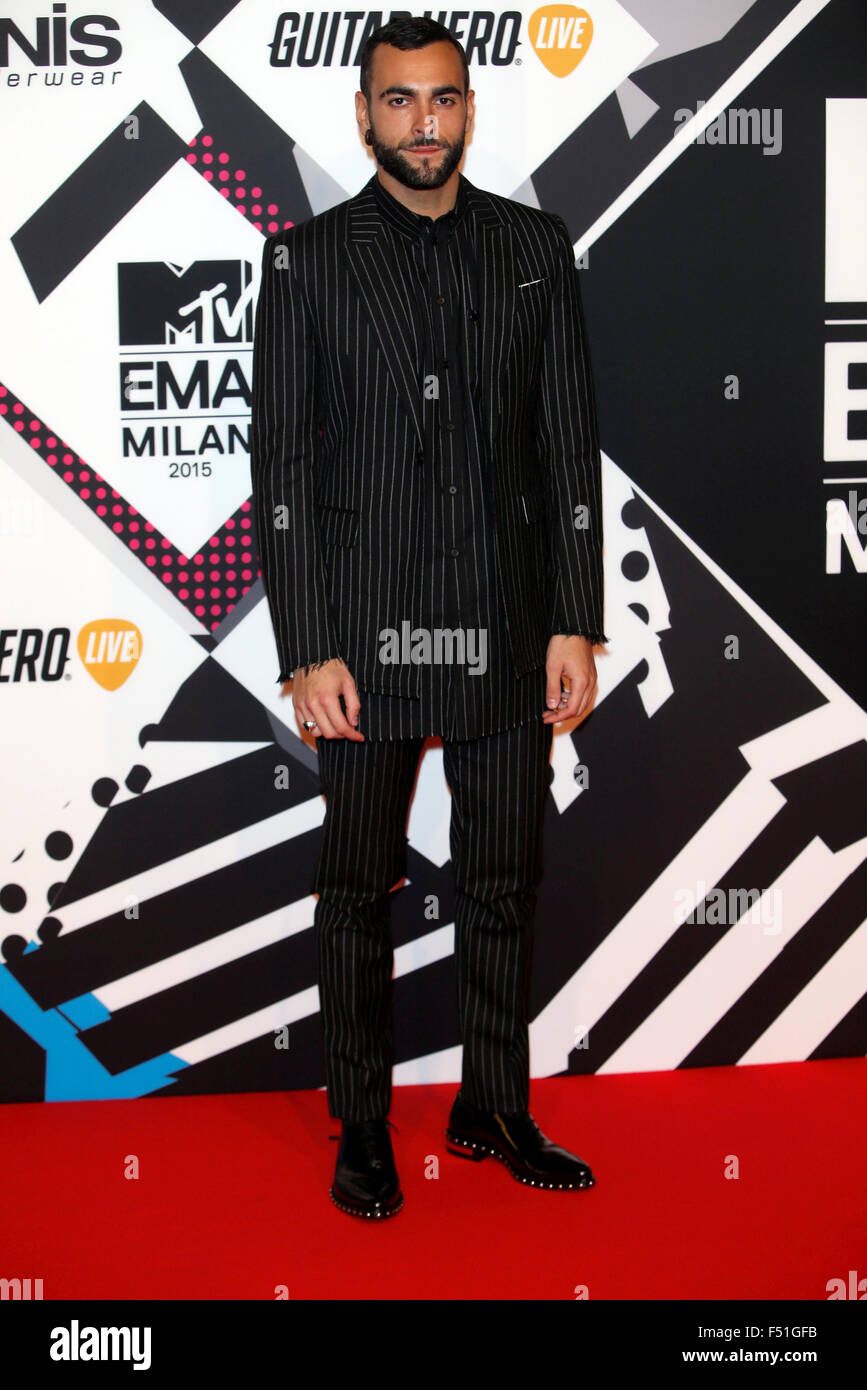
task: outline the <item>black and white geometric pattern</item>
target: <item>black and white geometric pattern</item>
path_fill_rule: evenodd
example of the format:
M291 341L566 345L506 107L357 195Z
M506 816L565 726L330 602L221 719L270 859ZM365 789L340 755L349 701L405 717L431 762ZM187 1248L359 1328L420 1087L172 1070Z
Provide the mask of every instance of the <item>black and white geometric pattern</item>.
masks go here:
M867 719L856 637L857 576L847 572L833 591L823 570L824 520L812 531L822 477L867 474L821 461L822 343L858 314L823 299L824 101L864 90L846 64L863 25L857 5L743 1L678 10L644 56L507 195L562 213L590 264L583 288L600 405L605 518L606 632L595 712L555 734L532 982L531 1074L617 1072L864 1054L867 1035ZM21 1100L322 1087L324 1075L309 891L324 813L315 757L274 686L273 636L255 573L220 624L211 628L29 446L8 413L0 421L2 495L13 525L3 548L22 580L4 603L3 631L71 629L111 614L134 621L145 637L138 669L111 695L71 665L71 681L2 683L7 773L0 886L0 1099ZM233 206L187 157L205 131L287 219L298 222L353 193L306 148L304 128L275 118L273 72L258 87L215 59L249 4L195 8L167 3L118 7L127 76L121 95L77 91L70 136L45 133L46 97L35 99L4 173L31 168L5 219L3 277L14 327L0 328L0 380L127 498L119 473L117 276L119 264L260 259L262 215ZM396 1084L457 1080L461 1067L453 979L453 902L441 744L432 739L423 754L409 825L408 878L394 892ZM673 144L675 112L704 100L706 114L730 105L782 106L799 156ZM765 284L761 249L780 213L798 220L799 294ZM179 509L202 501L138 470L136 507L170 542ZM199 544L241 505L243 458L210 488ZM254 26L239 71L267 65L267 38ZM746 199L756 214L748 235L725 223L724 210ZM657 10L636 1L612 7L645 32ZM739 374L742 400L720 404L725 373ZM739 917L730 910L751 889L757 902ZM785 228L773 227L773 244L786 264ZM797 414L798 450L786 432L789 410ZM124 135L129 115L138 116L138 141ZM283 81L320 80L293 67Z

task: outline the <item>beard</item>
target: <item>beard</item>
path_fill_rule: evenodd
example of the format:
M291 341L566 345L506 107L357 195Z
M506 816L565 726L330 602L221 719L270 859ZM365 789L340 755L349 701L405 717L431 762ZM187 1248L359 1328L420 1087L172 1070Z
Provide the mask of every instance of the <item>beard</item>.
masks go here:
M414 189L434 189L442 186L452 174L462 158L466 137L462 134L459 140L452 144L439 139L428 142L446 151L437 168L428 160L418 161L402 153L399 148L386 145L379 140L371 122L370 128L372 138L370 147L381 167L406 187ZM423 140L415 144L425 144Z

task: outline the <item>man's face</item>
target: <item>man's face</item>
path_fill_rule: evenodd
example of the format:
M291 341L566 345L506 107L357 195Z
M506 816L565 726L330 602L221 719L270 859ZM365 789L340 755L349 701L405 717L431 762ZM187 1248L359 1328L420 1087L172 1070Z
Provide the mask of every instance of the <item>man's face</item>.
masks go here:
M472 115L472 94L464 101L464 73L459 54L449 42L440 41L421 49L404 52L388 44L380 44L373 53L368 114L374 155L383 169L408 188L431 189L444 185L462 159L468 121Z

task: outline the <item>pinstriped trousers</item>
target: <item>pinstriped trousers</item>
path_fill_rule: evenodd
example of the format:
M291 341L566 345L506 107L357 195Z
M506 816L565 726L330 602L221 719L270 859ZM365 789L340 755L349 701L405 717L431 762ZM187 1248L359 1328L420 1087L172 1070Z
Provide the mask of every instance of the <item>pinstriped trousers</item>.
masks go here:
M529 1108L529 989L537 889L542 877L542 838L554 727L537 718L526 724L476 739L443 741L444 774L451 791L450 849L456 890L455 945L458 1012L463 1049L461 1090L464 1098L483 1109L505 1112ZM386 1116L390 1107L393 1058L392 939L390 925L390 890L406 873L406 823L423 737L388 741L317 740L321 784L327 809L313 891L319 894L314 923L326 1060L326 1086L330 1116L352 1123Z

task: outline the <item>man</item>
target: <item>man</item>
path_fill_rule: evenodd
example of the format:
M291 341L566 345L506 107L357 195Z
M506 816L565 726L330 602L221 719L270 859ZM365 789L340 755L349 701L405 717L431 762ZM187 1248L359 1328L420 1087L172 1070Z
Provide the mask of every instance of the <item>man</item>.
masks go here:
M543 1136L529 1113L528 988L553 724L588 710L597 684L592 644L603 641L600 457L592 382L573 247L562 218L479 190L457 170L475 114L465 51L444 26L428 19L396 19L372 33L363 47L355 117L378 168L359 195L266 241L255 335L252 477L261 566L286 691L317 746L327 816L313 890L329 1113L343 1120L331 1198L342 1211L369 1219L393 1215L404 1205L388 1129L393 1054L389 891L405 874L407 813L424 738L439 734L452 801L450 840L456 887L455 954L463 1058L461 1083L446 1130L448 1151L477 1160L491 1154L531 1187L575 1189L594 1185L589 1165Z

